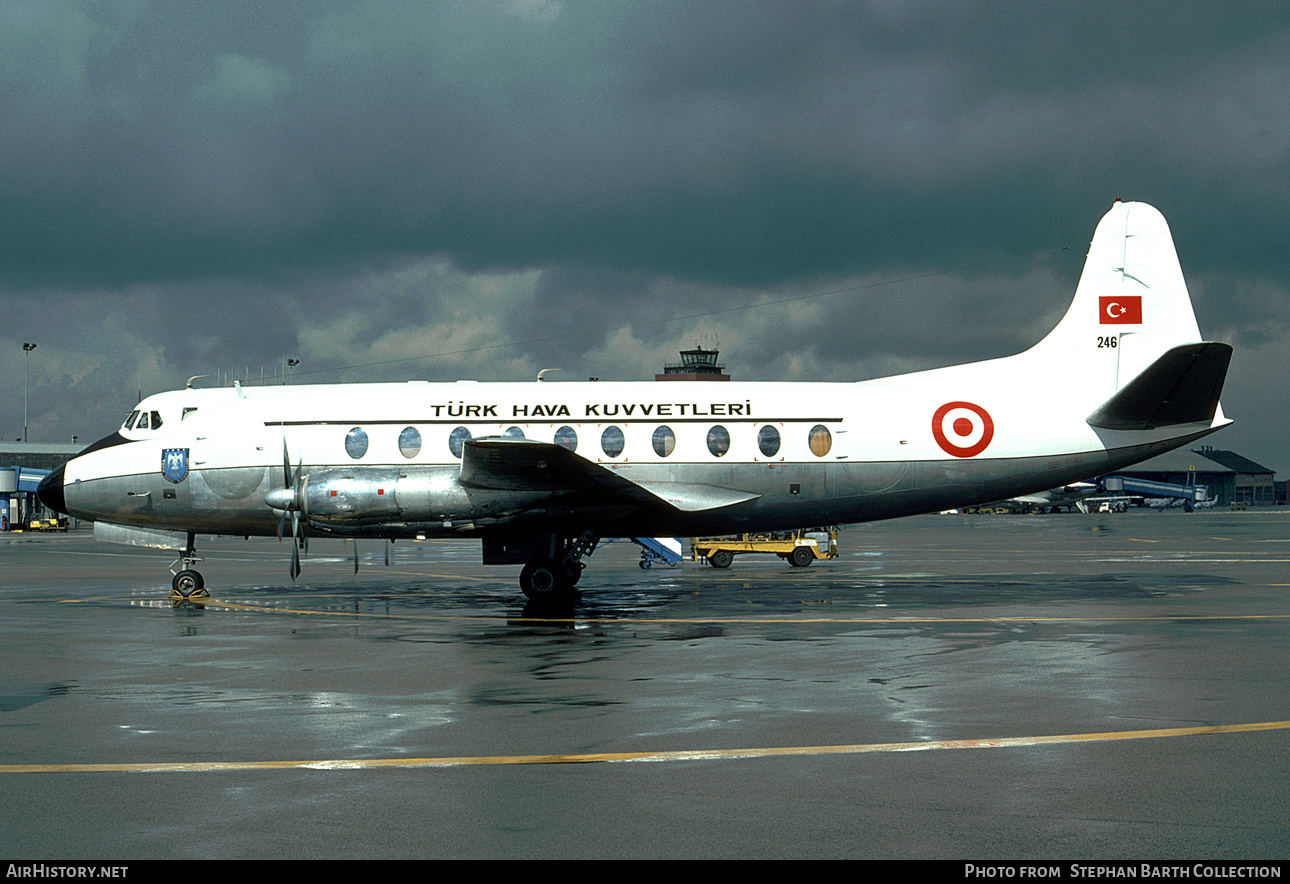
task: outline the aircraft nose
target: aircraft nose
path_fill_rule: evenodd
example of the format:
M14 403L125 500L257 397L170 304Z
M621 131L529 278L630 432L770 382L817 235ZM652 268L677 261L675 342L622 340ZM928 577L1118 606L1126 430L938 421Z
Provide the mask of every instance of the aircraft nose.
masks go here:
M41 480L37 487L37 497L44 506L59 513L67 514L64 492L64 467L60 466Z

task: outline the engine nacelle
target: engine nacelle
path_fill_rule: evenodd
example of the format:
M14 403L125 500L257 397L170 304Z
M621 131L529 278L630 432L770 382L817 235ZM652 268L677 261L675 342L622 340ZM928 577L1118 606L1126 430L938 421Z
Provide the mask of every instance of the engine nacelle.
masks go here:
M359 524L383 522L398 518L401 512L396 489L401 477L400 472L395 470L351 469L331 469L314 472L304 478L301 497L303 515L311 521Z
M300 494L303 516L312 523L338 526L362 526L399 523L438 523L472 519L497 509L496 501L475 501L460 483L456 470L357 468L333 468L316 471L303 478Z

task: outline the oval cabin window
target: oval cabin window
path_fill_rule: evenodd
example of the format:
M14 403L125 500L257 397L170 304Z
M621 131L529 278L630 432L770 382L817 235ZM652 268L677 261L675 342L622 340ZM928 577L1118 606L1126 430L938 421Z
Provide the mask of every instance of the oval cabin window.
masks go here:
M578 439L576 431L571 426L562 426L556 432L554 438L554 443L570 451L576 451Z
M717 425L710 428L707 437L707 446L710 452L717 457L722 457L729 451L730 443L730 436L728 431L723 426Z
M344 444L347 454L354 459L360 459L367 453L369 441L367 432L359 427L354 427L346 435Z
M828 454L831 449L831 433L824 425L816 425L810 430L809 437L809 446L812 453L818 457L822 457Z
M668 457L674 450L676 441L674 433L669 426L660 426L654 432L652 438L652 446L655 453L660 457Z
M611 458L615 458L621 455L625 446L625 438L622 430L614 425L606 428L602 434L601 441L602 449L606 456Z
M400 433L398 440L398 444L400 452L404 457L410 459L415 457L420 452L422 445L422 440L419 431L412 427L406 427Z
M758 433L758 447L762 454L767 457L772 457L778 453L781 443L780 433L775 427L767 425L762 427Z

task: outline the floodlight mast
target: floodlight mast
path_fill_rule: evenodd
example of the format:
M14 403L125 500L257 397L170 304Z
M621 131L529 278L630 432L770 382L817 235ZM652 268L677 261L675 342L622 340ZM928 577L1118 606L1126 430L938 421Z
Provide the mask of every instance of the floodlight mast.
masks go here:
M30 353L37 347L36 343L25 342L22 344L26 359L24 386L24 427L23 438L24 442L29 442L28 419L29 377L29 365Z

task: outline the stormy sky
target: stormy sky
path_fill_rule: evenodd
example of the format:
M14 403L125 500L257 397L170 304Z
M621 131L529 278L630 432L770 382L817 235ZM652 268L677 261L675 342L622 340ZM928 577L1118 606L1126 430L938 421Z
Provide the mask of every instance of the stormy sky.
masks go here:
M30 357L30 440L87 442L113 431L140 395L182 386L191 375L278 382L290 357L297 382L427 379L532 380L540 368L562 368L556 378L649 379L684 346L716 345L736 380L856 380L1021 351L1045 334L1068 305L1094 225L1116 197L1150 202L1168 217L1205 337L1236 346L1223 407L1238 423L1209 441L1290 474L1285 385L1290 362L1290 12L1282 2L848 2L541 0L326 2L0 0L0 374L0 438L21 437L25 340L39 344Z

